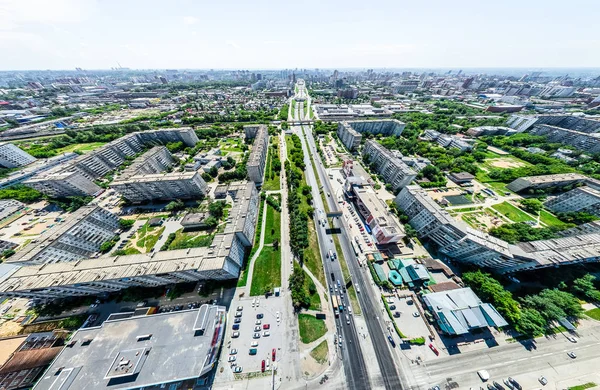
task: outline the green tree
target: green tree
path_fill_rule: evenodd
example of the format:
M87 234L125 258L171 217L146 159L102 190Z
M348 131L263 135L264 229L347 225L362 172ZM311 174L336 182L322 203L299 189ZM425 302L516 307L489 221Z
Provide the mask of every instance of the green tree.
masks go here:
M515 330L520 333L527 336L534 337L543 334L547 326L547 323L543 316L536 310L532 309L523 309L521 312L521 317L515 325Z
M578 295L585 298L590 300L595 301L599 300L600 296L600 292L595 288L594 282L596 277L590 274L587 274L582 277L574 280L573 283L573 291Z
M117 243L113 240L109 241L107 241L102 243L100 247L100 252L105 253L109 252L114 246Z
M539 200L534 198L530 198L528 199L524 199L520 201L521 206L527 211L535 215L541 211L543 207L543 203Z
M224 201L215 201L211 203L210 203L208 208L209 210L210 215L217 219L221 219L223 217L225 206L226 208L226 202Z
M216 227L218 224L218 219L213 216L209 216L205 221L206 224L210 227Z
M165 206L165 210L171 212L182 210L185 206L182 200L178 199L174 201L172 201Z
M517 324L521 316L521 311L518 302L513 298L511 293L505 289L500 283L489 274L478 271L474 272L467 272L463 274L463 282L468 286L472 288L482 300L491 302L507 321L513 324Z
M136 220L131 220L120 218L119 221L119 227L124 230L126 230L130 228L134 225L135 221Z

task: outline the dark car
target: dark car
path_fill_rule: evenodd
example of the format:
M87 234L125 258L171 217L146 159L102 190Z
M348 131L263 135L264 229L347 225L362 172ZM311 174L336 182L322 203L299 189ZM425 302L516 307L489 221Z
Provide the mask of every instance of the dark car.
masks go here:
M393 348L395 348L396 345L394 340L393 339L391 335L388 335L387 337L389 341Z
M494 380L493 385L494 385L496 389L501 390L506 390L504 386L503 386L499 383L495 381Z
M392 309L392 311L396 309L396 306L395 305L390 305L389 307L391 311Z
M257 320L258 319L261 319L265 316L261 313L260 313L256 315Z
M241 322L241 318L237 317L239 318L234 318L234 323L239 324Z
M496 389L493 385L488 383L487 386L488 390L496 390Z
M233 324L232 329L235 330L239 330L240 326L239 324Z
M518 390L522 390L522 386L514 379L510 377L508 377L508 381Z

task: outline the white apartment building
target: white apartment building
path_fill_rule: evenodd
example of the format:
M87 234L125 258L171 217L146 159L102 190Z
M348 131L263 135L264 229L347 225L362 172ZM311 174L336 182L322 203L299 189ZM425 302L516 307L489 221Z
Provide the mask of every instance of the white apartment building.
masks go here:
M92 196L101 192L102 188L97 185L78 171L63 171L59 166L57 171L56 169L39 176L36 176L24 182L25 185L35 189L53 198L62 198L70 196Z
M186 199L197 199L203 197L208 191L208 186L197 171L190 172L180 172L149 174L140 173L123 180L116 180L109 186L133 203L138 203L146 201L161 200Z
M259 194L253 182L245 181L230 184L227 192L233 200L233 205L227 218L224 232L215 235L213 242L207 247L155 252L146 254L94 258L68 262L36 264L17 262L0 264L0 296L11 296L24 297L39 300L49 300L70 296L95 295L115 291L132 286L161 286L185 281L214 280L225 280L237 278L243 265L246 254L254 239L259 207Z
M390 184L394 190L402 188L410 184L416 177L417 173L386 148L375 141L371 140L367 140L363 149L363 155L368 156L369 162L373 164L377 173L383 176L385 182Z
M246 165L248 174L248 178L258 186L262 185L264 176L266 162L269 143L269 137L268 130L266 125L260 125L255 133L255 138L249 158Z
M586 186L578 187L565 193L550 199L544 203L546 207L554 212L584 212L598 216L600 216L600 191L591 188Z
M6 261L10 263L29 264L43 264L69 262L87 258L99 250L101 244L112 239L115 235L119 225L119 217L96 205L89 205L80 208L67 218L42 234L35 242L31 242Z
M383 120L365 120L343 121L338 124L337 134L340 139L351 152L359 147L362 139L362 133L377 134L381 134L389 136L400 136L406 125L405 123L394 119L385 119Z
M32 163L36 161L36 158L35 158L11 143L2 142L0 145L0 166L7 168L15 168L27 165Z

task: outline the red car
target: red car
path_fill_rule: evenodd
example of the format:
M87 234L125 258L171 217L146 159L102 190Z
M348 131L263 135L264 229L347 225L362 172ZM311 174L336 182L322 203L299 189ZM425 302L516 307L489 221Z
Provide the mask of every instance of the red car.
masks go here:
M270 329L270 324L264 324L263 327L264 330L266 330Z
M430 349L437 355L439 355L439 351L436 349L434 345L430 343L429 346Z
M272 361L274 362L276 359L276 350L274 347L272 350Z
M265 370L265 360L262 360L261 368L261 372L264 372Z

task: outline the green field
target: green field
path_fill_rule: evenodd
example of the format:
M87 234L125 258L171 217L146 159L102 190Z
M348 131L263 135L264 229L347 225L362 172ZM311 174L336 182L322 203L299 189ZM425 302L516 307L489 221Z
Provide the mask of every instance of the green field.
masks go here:
M175 233L175 238L169 246L169 250L190 248L203 247L209 246L212 241L214 237L212 234L206 234L206 232L183 232L182 228Z
M84 154L100 147L106 144L105 142L95 142L91 143L81 143L69 145L62 148L55 150L60 154L68 152L79 152Z
M540 222L544 223L547 226L552 227L550 226L562 227L566 224L549 212L545 210L541 210L540 213Z
M321 343L310 352L310 354L319 364L323 364L328 361L328 349L327 340L323 340Z
M259 255L255 261L253 270L252 283L250 291L251 296L263 295L267 291L271 291L276 287L281 287L281 255L280 250L276 251L271 247L263 247L263 248Z
M144 247L147 252L151 251L154 246L159 239L161 234L165 231L165 227L161 227L151 231L147 231L145 235L136 242L137 247Z
M499 204L492 206L492 208L499 212L511 220L516 223L521 222L534 221L534 219L524 212L510 203L506 201Z
M237 139L234 139L228 138L224 140L221 140L219 143L221 150L229 152L242 152L241 145L243 144L243 140L241 138Z
M304 263L311 272L319 281L323 286L326 286L324 271L322 261L319 250L314 224L309 220L308 226L309 232L309 247L304 250Z
M272 244L275 240L280 241L281 239L281 216L280 212L276 211L272 206L268 205L267 210L265 230L265 237L264 244Z
M504 193L508 193L507 192L512 194L512 191L511 191L506 187L506 183L498 182L486 182L485 184L500 195L504 195Z
M298 317L300 338L301 338L302 343L307 344L312 342L316 340L325 335L327 331L327 327L324 321L316 318L315 316L307 314L299 314Z
M590 382L580 385L569 387L568 390L584 390L596 387L597 385L597 384L593 382Z
M265 170L265 180L263 184L263 190L268 191L273 191L280 190L280 172L273 172L272 166L273 160L279 158L279 150L278 146L274 147L269 146L268 153ZM277 140L280 138L275 138L273 139ZM274 144L277 145L277 142Z
M585 313L586 315L595 320L600 321L600 308L594 308L596 309L587 310Z

